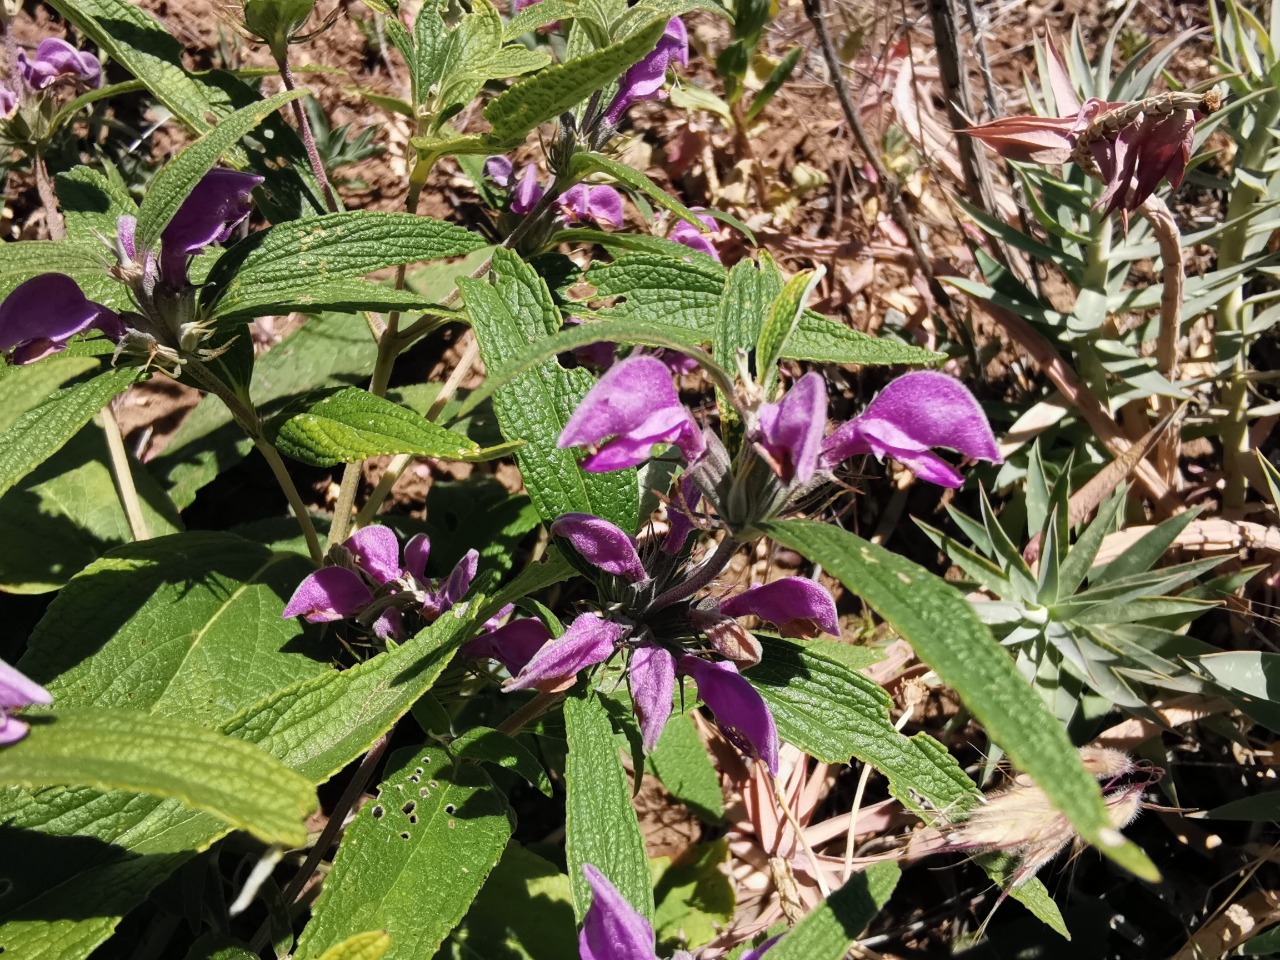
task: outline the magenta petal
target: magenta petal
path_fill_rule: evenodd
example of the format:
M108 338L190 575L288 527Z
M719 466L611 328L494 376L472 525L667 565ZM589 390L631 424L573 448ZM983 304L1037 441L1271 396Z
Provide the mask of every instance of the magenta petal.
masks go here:
M17 93L2 83L0 83L0 119L8 119L16 113L18 98Z
M283 611L282 617L287 619L301 615L310 622L329 622L352 616L373 600L373 594L357 573L342 567L324 567L307 577L301 582Z
M677 484L674 498L668 506L667 514L669 529L662 543L662 551L670 556L680 552L695 526L691 514L696 511L703 494L689 471L685 471Z
M771 774L776 775L779 755L779 743L773 718L762 697L740 673L732 662L710 662L686 654L679 662L679 670L695 679L701 699L713 711L717 724L729 740L743 752L764 762Z
M58 38L45 38L39 45L33 60L28 61L21 51L18 56L18 68L25 81L32 89L39 90L45 89L57 78L63 76L76 76L88 83L95 84L101 79L101 64L93 54L78 50L66 41Z
M558 442L559 447L584 446L600 443L610 436L616 439L582 462L584 469L600 472L639 464L646 460L653 443L664 442L676 444L688 460L696 459L705 447L705 441L688 411L681 405L669 372L661 361L647 354L628 358L612 366L584 398L564 428Z
M446 611L461 599L469 588L477 572L479 556L477 549L470 549L456 564L439 589L440 613Z
M654 49L641 60L630 67L620 80L618 91L606 112L605 119L610 124L616 126L625 110L635 102L659 98L669 66L674 62L688 66L688 41L686 27L677 16L669 20L663 35Z
M47 690L27 677L15 668L0 659L0 708L14 709L34 704L49 705L53 700Z
M562 636L547 643L530 661L519 675L503 684L505 689L516 690L542 685L562 687L571 683L579 671L604 661L612 654L618 641L624 636L625 628L594 613L585 613L578 616Z
M637 648L632 654L628 671L630 688L636 713L639 720L644 748L650 751L656 746L672 710L675 679L675 658L669 651L660 646L649 644Z
M533 164L529 164L524 169L510 200L510 208L512 212L522 216L529 214L534 208L546 191L537 181L537 169Z
M841 636L835 603L827 589L815 581L799 577L787 577L766 584L754 586L742 593L721 602L720 611L733 618L753 614L762 620L775 624L784 635L806 635L812 632L807 626L812 625L833 636Z
M224 242L229 239L234 228L247 218L252 209L251 191L264 181L263 177L215 167L204 175L184 201L161 234L161 275L171 286L186 284L186 258L199 254L210 244Z
M606 877L591 864L584 864L582 869L593 891L593 902L585 915L579 937L580 960L656 960L654 931L646 919L623 897Z
M372 626L374 634L377 638L384 641L388 639L399 640L403 639L406 634L403 624L403 617L400 611L394 607L388 607L378 618Z
M383 585L400 577L400 549L398 539L392 530L385 526L375 525L361 529L346 540L343 545L351 554L356 564L377 582Z
M762 403L758 413L760 443L773 459L775 468L784 482L806 483L811 479L816 469L825 431L827 400L823 378L817 372L809 372L798 380L779 403Z
M25 737L29 729L27 724L16 718L8 715L0 708L0 746L10 744L18 741Z
M504 156L497 155L488 157L485 162L484 169L484 174L498 186L504 188L510 186L514 175L514 168L510 159Z
M11 354L15 362L27 363L63 349L72 337L91 328L97 328L117 340L124 335L124 325L119 316L105 306L87 299L74 280L60 273L46 273L31 278L18 285L0 305L0 353Z
M430 552L430 541L426 534L417 534L408 541L404 548L404 570L421 583L425 581L425 571Z
M953 449L968 457L997 463L1002 462L994 436L984 414L974 398L960 382L941 373L925 371L908 374L893 381L873 400L864 413L840 426L823 444L821 462L827 469L854 455L868 453L881 457L891 456L907 465L920 464L933 476L937 476L936 465L943 461L932 455L922 457L933 447Z
M622 227L624 218L622 197L614 188L606 186L591 186L580 183L570 188L558 197L558 201L570 221L591 221L607 224L615 228Z
M491 631L483 633L463 646L464 655L473 658L487 658L501 662L513 676L521 672L529 662L552 637L544 622L536 618L520 618L512 621Z
M647 575L631 537L611 522L586 513L571 513L560 516L551 526L550 531L553 536L564 538L589 563L614 576L622 577L633 583L645 580Z

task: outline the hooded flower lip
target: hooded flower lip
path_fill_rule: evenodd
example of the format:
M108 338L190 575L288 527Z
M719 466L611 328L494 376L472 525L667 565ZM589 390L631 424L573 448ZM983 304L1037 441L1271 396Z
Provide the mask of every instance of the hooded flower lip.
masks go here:
M755 586L720 603L720 612L731 617L754 615L777 626L782 635L788 637L812 637L819 631L838 637L841 633L834 601L827 589L815 581L799 577L787 577L765 584Z
M771 774L776 776L779 762L779 741L773 718L762 697L748 681L740 675L736 666L730 662L711 662L686 654L679 659L679 672L692 677L697 685L699 697L714 713L717 725L729 740L741 751L764 762Z
M784 482L808 483L817 468L826 422L827 399L824 380L816 371L803 375L777 403L763 402L758 411L758 443L765 453L773 469Z
M672 230L669 239L685 246L695 251L709 256L719 263L721 259L719 253L706 235L693 225L684 220L680 220ZM721 224L714 217L700 212L700 208L694 208L698 220L712 232L719 231Z
M175 287L187 284L187 259L200 253L211 244L225 242L237 226L247 218L252 209L251 192L264 181L264 177L214 167L207 172L184 201L161 234L160 272L166 282Z
M546 192L539 182L537 169L534 164L528 164L524 168L511 196L510 207L511 211L521 216L525 216L532 212L538 202Z
M639 647L632 653L628 669L629 682L635 710L638 718L645 750L651 750L656 746L672 710L676 671L676 660L668 650L655 644L647 644Z
M616 229L623 226L624 216L622 197L614 188L604 185L591 185L580 183L571 187L559 196L558 203L562 211L570 222L589 221L608 225Z
M315 623L335 621L353 616L374 600L373 593L359 575L343 567L324 567L305 578L299 585L282 613L282 618L287 619L301 615L309 622Z
M541 648L552 638L550 632L542 621L536 618L519 618L511 621L505 625L483 633L463 646L463 655L474 658L488 658L498 661L514 676L520 673Z
M592 903L583 919L583 925L579 935L580 960L658 960L655 950L655 935L648 921L626 900L606 877L593 865L584 863L582 870L593 892Z
M572 685L579 671L602 662L612 654L628 628L589 612L579 615L562 635L544 645L517 676L503 684L505 690L518 690L535 687L544 692L558 692Z
M86 83L97 86L101 79L101 66L99 60L90 52L78 50L66 41L58 38L45 38L38 46L34 58L29 61L23 51L18 53L18 70L25 83L33 90L43 90L59 78L65 76L75 76Z
M501 155L496 155L486 158L484 166L484 173L496 185L503 188L509 187L514 177L514 167L510 159Z
M350 553L354 562L381 585L396 579L401 575L399 540L390 528L380 525L372 525L359 530L345 541L344 546Z
M604 519L586 513L569 513L561 516L551 525L550 532L554 536L563 538L589 563L611 575L621 577L632 583L638 583L648 578L632 538L617 526Z
M663 98L664 94L662 90L668 68L674 62L688 66L688 40L686 28L677 16L668 21L664 33L653 50L641 60L629 68L619 82L619 88L605 115L606 122L611 126L616 127L624 112L635 102Z
M0 119L7 119L13 116L17 109L18 97L15 91L0 82Z
M64 274L46 273L31 278L18 285L0 305L0 351L16 364L30 363L65 349L71 338L90 329L98 329L117 342L125 335L125 325L118 315L103 305L87 299L74 280Z
M28 725L14 717L9 715L8 711L32 705L48 705L52 703L51 695L41 686L28 678L15 668L0 660L0 745L11 744L23 738L28 730Z
M961 474L930 449L936 447L952 449L969 458L1002 463L989 423L973 396L961 383L943 374L928 370L905 375L891 382L860 415L841 425L822 445L820 467L830 469L851 456L870 453L878 457L892 456L923 480L956 489L964 483Z
M672 443L680 449L687 462L694 462L705 448L705 440L688 410L680 403L667 368L659 359L644 355L631 357L614 365L586 395L564 428L557 444L561 447L599 445L598 449L580 462L583 469L592 472L605 472L638 465L648 459L652 446L657 443Z

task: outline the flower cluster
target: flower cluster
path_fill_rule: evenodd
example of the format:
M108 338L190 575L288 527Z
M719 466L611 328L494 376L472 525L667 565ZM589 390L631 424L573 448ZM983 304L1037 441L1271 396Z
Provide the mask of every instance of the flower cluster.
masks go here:
M555 640L541 620L521 617L471 642L464 650L469 656L498 659L513 676L503 684L506 690L536 689L551 693L572 686L578 673L622 654L627 657L627 679L646 750L655 746L671 713L677 678L690 677L725 735L746 754L762 760L771 772L777 772L778 738L772 717L760 694L739 674L739 666L752 666L761 659L761 644L735 618L753 616L776 625L787 636L840 635L834 602L825 587L795 576L754 587L724 600L694 595L722 571L732 553L733 541L728 540L690 569L668 550L652 551L645 562L632 538L611 522L586 514L565 514L552 525L551 532L583 572L595 579L599 594L599 611L582 612Z
M592 904L585 915L579 937L580 960L657 960L655 934L650 924L619 892L602 872L590 864L583 864L583 871L593 892ZM741 953L739 960L759 960L780 938L775 936L758 947ZM670 960L692 960L686 951L678 951Z
M161 233L159 252L135 248L136 219L128 215L118 219L114 275L128 283L137 309L122 315L86 297L72 278L55 272L38 275L19 284L0 305L0 350L11 363L26 364L64 349L72 337L95 328L122 347L147 357L157 356L176 364L195 349L208 330L195 311L195 289L188 277L189 261L212 244L225 242L251 211L251 194L264 178L228 170L212 169L202 178Z
M621 195L611 187L600 185L577 184L560 194L556 202L561 220L565 222L596 222L619 228L623 223L623 205ZM535 164L526 164L517 180L511 160L503 156L491 156L485 162L485 173L496 186L509 190L508 208L520 217L531 213L546 193L546 189L539 181Z
M654 50L628 69L619 82L618 90L604 114L605 122L611 127L616 127L627 109L636 102L665 99L666 95L663 88L668 68L676 63L687 67L689 61L688 38L685 26L678 17L672 17L669 21Z
M425 624L435 621L464 596L476 574L479 554L473 549L465 554L448 576L440 580L428 579L425 574L431 543L424 534L415 535L405 544L402 561L399 542L394 532L384 526L372 526L362 529L329 551L328 564L302 580L281 614L285 618L300 616L313 623L351 619L373 632L380 639L403 639Z
M10 711L33 705L48 705L53 701L46 690L6 663L0 660L0 745L13 743L23 738L28 730L28 725L10 715Z
M62 79L70 79L74 82L96 87L101 83L101 64L92 53L78 50L66 41L58 38L46 38L39 43L34 58L29 59L24 51L19 51L13 74L16 82L11 86L0 83L0 120L15 115L24 96L36 98Z

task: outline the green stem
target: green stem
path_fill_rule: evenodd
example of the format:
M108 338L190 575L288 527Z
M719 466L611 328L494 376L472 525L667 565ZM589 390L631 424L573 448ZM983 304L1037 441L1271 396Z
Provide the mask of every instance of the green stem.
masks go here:
M1249 484L1258 484L1261 478L1256 460L1252 456L1248 425L1248 383L1245 374L1247 363L1245 336L1250 312L1246 305L1242 285L1236 285L1218 305L1216 312L1217 332L1231 334L1238 342L1222 397L1227 415L1219 427L1223 445L1225 475L1224 508L1237 509L1243 506ZM1254 114L1252 132L1235 157L1234 172L1249 170L1252 176L1249 181L1236 175L1224 220L1235 223L1222 233L1218 244L1217 269L1224 270L1240 265L1246 255L1252 219L1244 219L1256 202L1264 198L1264 191L1253 184L1273 147L1272 129L1280 117L1280 91L1274 91L1260 101Z
M1112 220L1108 215L1096 224L1092 241L1085 249L1085 266L1082 276L1082 290L1091 291L1105 299L1110 255L1112 244ZM1106 373L1094 348L1095 338L1102 332L1101 328L1082 341L1078 351L1077 360L1083 377L1090 389L1110 410L1109 395Z
M317 532L306 507L278 451L262 435L261 423L255 411L244 403L234 390L202 363L195 360L187 360L183 368L207 392L218 397L267 462L298 522L306 541L311 558L318 564L323 560L323 553Z
M143 514L130 463L119 424L109 402L101 411L102 425L108 448L111 468L115 481L120 502L126 516L134 541L150 540L151 535Z
M514 712L495 729L512 737L521 731L527 724L536 719L564 699L565 693L540 693Z

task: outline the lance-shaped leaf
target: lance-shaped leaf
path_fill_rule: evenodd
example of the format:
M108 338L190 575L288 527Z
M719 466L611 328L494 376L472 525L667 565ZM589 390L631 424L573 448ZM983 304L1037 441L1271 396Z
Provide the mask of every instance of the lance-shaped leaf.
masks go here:
M52 786L88 786L100 790L116 790L178 800L185 807L209 813L231 826L251 833L265 843L298 846L306 840L305 817L316 808L314 785L257 747L206 728L134 710L86 708L67 708L28 716L32 729L24 739L4 748L0 785L34 788Z
M328 466L359 461L373 456L401 454L457 461L476 462L505 456L518 446L518 442L484 449L466 436L451 431L398 404L354 386L335 391L319 400L305 399L288 406L266 428L267 437L286 455L314 466Z
M1066 732L960 594L949 585L912 562L837 527L816 522L795 520L763 523L760 531L820 564L894 626L928 665L956 692L993 741L1001 746L1018 768L1033 777L1084 838L1122 866L1149 880L1159 876L1154 866L1141 850L1121 836L1113 825L1095 779L1085 769Z
M364 805L346 831L310 920L301 936L294 956L300 960L318 960L324 952L360 931L381 926L392 940L384 956L392 960L431 957L463 916L506 847L512 828L512 817L503 796L476 766L456 765L443 748L433 744L422 748L397 751L388 762L388 772L372 801Z
M854 874L841 888L830 895L825 902L808 915L767 952L768 960L841 960L862 931L888 901L899 879L900 871L896 863L873 864L862 873Z

